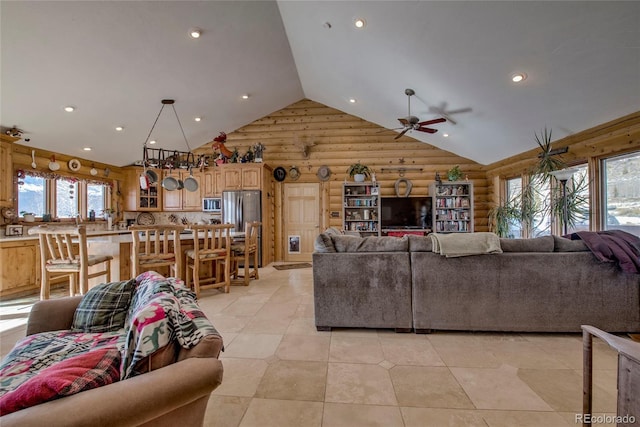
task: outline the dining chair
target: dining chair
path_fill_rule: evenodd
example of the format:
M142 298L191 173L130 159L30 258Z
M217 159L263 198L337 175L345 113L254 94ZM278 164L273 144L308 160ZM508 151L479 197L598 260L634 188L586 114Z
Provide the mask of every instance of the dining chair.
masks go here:
M191 287L190 273L193 280L193 288L198 298L201 289L210 288L224 288L224 292L228 293L230 288L231 248L231 230L234 224L218 224L216 225L194 225L190 226L193 233L194 248L185 251L186 276L186 286ZM201 278L201 267L207 263L211 263L213 277L205 278Z
M180 234L185 227L177 225L133 225L128 228L132 233L133 243L131 255L132 276L136 277L144 271L165 267L169 267L169 274L178 278L182 278L182 256L180 240Z
M231 244L232 271L233 283L241 284L248 286L251 278L255 279L259 279L258 266L258 234L261 222L256 221L254 222L247 222L245 226L245 235L243 243L239 241ZM241 261L243 264L243 273L241 276L239 265ZM253 267L250 266L252 260Z
M69 284L69 295L73 296L78 292L83 295L88 291L88 282L90 278L105 276L107 282L111 282L111 261L114 257L107 255L89 255L88 250L86 229L83 225L75 227L41 225L30 229L29 234L38 234L41 258L41 300L49 299L51 282L68 276ZM104 263L104 269L89 273L89 267Z

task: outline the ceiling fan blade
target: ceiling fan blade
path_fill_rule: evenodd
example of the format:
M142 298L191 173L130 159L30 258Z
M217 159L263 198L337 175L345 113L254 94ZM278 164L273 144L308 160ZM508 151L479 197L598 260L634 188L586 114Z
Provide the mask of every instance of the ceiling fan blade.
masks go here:
M398 120L405 126L409 126L410 123L409 122L406 118L399 118Z
M473 111L471 107L466 107L468 108L464 108L455 110L445 111L447 115L448 114L456 114L469 112Z
M430 133L432 134L437 132L437 129L430 128L424 127L420 127L415 130L428 133Z
M411 129L412 128L406 128L395 137L394 138L394 139L398 139L404 135L407 131Z
M420 122L417 124L420 126L433 124L445 122L447 120L444 118L439 118L431 120Z

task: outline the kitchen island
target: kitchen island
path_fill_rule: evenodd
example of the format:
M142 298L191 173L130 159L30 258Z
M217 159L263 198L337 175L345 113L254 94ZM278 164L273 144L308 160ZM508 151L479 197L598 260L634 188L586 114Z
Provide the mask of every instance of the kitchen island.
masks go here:
M25 235L23 236L12 236L0 238L0 298L11 296L19 296L40 291L40 254L38 237L33 235ZM113 257L111 264L111 281L124 280L131 278L131 270L132 236L130 230L99 231L87 231L87 238L89 253L93 255L109 255ZM193 247L194 240L191 231L180 234L182 256L184 259L184 251ZM89 280L89 287L94 286L104 281L104 277L98 277ZM232 237L236 239L244 238L244 232L232 232ZM53 282L54 285L63 281ZM160 273L169 274L161 271Z

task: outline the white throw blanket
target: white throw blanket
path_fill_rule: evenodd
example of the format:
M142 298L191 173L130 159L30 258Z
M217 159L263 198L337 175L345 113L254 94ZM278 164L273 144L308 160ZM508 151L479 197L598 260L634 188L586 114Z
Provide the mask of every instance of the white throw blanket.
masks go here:
M438 253L447 257L456 257L483 254L498 253L502 253L499 237L495 233L485 232L478 232L476 233L462 233L442 234L434 233L430 234L434 253Z

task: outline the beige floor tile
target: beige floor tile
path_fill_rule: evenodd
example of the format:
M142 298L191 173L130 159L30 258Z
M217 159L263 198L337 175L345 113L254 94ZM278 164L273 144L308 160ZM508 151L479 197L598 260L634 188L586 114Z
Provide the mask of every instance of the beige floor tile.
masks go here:
M242 331L248 322L250 322L252 318L251 316L239 316L235 315L215 314L211 315L205 312L205 313L217 330L221 333L226 332L230 332L237 333Z
M290 400L315 401L324 402L327 371L327 362L299 361L290 361L280 360L269 365L257 389L255 396L260 398Z
M327 336L331 336L331 331L317 331L314 318L300 317L296 317L292 319L292 320L285 334L300 335Z
M401 413L398 407L392 406L362 405L348 404L326 403L324 409L322 427L342 427L346 426L353 427L403 427L404 425Z
M238 427L252 399L248 397L220 396L215 394L210 397L205 414L203 422L203 427Z
M332 330L332 336L340 337L344 336L349 337L355 337L357 336L369 338L377 337L378 335L377 329L367 328L336 328Z
M534 392L548 403L555 411L578 412L582 411L582 400L583 380L582 376L571 370L520 369L518 375ZM593 389L594 395L594 409L598 411L610 411L615 412L616 408L616 394L611 395L607 393L599 387L594 385Z
M247 397L253 397L268 366L267 362L263 360L246 359L222 358L224 373L222 384L212 393L216 395Z
M474 406L447 367L440 367L396 366L389 371L398 401L399 406L446 408L453 408L474 409Z
M451 342L441 339L435 340L429 339L437 353L446 365L450 367L488 368L497 368L502 364L496 357L491 350L483 347L477 344L469 343L463 343L457 344L461 340L455 339Z
M364 363L379 364L385 357L380 342L377 336L359 336L353 335L351 336L339 335L332 333L331 340L329 358L331 362Z
M491 344L490 349L498 360L505 364L522 368L557 369L567 369L572 367L564 363L551 352L541 351L539 347L535 344L527 341L523 342L515 341L509 342L500 342Z
M223 309L221 313L226 315L249 316L254 316L257 312L261 310L264 304L262 303L254 303L240 302L237 300L231 304L224 309Z
M295 301L287 302L274 302L272 297L256 314L256 318L267 319L281 318L282 317L293 318L296 312L300 302Z
M315 309L314 304L312 299L311 301L307 303L303 302L299 305L296 311L295 316L297 318L308 318L312 320L314 319L315 315Z
M379 405L397 405L397 401L388 370L378 365L358 364L336 363L329 363L327 378L327 384L325 398L325 402L362 404Z
M291 316L273 317L265 318L254 316L243 329L243 333L255 333L278 334L284 334L287 330L291 321Z
M282 338L282 335L272 334L248 334L240 333L225 350L225 356L228 357L247 358L252 359L264 359L274 355L277 348Z
M554 412L515 411L482 411L482 416L486 423L490 427L542 427L566 427L570 425L574 426L582 424L568 424L566 420L561 416Z
M435 350L432 344L426 338L422 339L421 338L405 334L379 334L378 335L385 359L397 365L437 366L445 366L443 361Z
M284 335L276 352L276 356L284 360L320 361L325 362L329 360L330 336L285 335Z
M475 368L449 368L477 409L527 410L542 411L552 411L552 408L523 381L518 376L518 369L507 365L503 365L498 369Z
M321 402L313 402L253 398L239 427L320 427L322 419L323 405Z
M487 427L481 415L480 411L474 410L452 409L403 407L401 409L405 427Z

